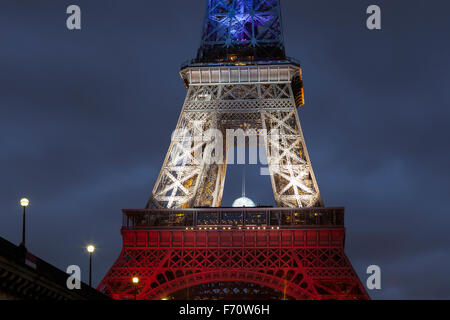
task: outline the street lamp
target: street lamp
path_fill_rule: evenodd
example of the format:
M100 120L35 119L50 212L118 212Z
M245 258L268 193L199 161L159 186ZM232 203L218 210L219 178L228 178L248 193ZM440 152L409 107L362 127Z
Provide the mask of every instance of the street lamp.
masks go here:
M20 200L20 204L23 208L23 216L22 233L22 241L21 246L25 247L25 235L26 217L26 207L28 207L30 202L27 198L23 198Z
M92 254L93 254L95 250L95 246L91 244L87 246L86 249L88 251L89 255L89 286L92 287Z
M136 287L139 282L139 278L135 276L135 277L132 278L132 281L134 289L134 300L136 300L137 291Z

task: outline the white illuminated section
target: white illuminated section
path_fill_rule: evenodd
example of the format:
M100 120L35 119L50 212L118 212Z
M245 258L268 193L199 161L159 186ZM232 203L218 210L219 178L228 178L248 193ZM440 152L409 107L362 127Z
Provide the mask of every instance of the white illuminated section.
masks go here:
M250 199L246 197L240 197L233 202L232 207L256 207L256 204Z

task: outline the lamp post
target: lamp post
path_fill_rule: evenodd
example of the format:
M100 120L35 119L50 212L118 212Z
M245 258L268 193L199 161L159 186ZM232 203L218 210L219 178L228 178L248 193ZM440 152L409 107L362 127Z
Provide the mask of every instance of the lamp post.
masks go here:
M88 250L89 256L89 286L92 287L92 254L93 254L95 250L95 246L91 244L86 247L87 252Z
M25 247L25 236L26 218L26 207L28 207L30 202L27 198L23 198L20 200L20 204L23 208L23 215L22 232L22 242L20 245L24 247Z
M137 291L136 287L139 282L139 278L135 276L135 277L132 278L132 281L134 289L134 300L136 300Z

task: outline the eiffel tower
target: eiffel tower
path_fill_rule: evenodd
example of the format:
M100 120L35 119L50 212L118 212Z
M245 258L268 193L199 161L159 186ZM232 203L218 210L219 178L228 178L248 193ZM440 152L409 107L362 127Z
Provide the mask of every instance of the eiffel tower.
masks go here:
M279 0L208 0L200 48L195 59L182 66L180 74L187 90L187 95L163 165L145 209L123 209L123 248L121 254L98 287L100 291L116 299L253 299L365 299L369 298L344 252L345 229L344 224L344 208L324 207L300 125L298 110L304 103L302 72L299 62L286 57ZM221 205L229 153L237 137L236 132L244 133L245 144L250 145L257 137L263 141L276 207L225 208ZM139 283L132 283L132 277L139 278Z

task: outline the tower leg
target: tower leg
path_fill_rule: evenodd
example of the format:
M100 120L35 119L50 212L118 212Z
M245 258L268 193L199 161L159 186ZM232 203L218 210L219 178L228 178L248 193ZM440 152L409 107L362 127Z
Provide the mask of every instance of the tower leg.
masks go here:
M224 148L223 135L220 130L217 115L213 113L189 112L183 111L171 142L168 152L147 208L177 208L200 207L216 207L220 206L224 184L226 169L226 149Z
M264 138L270 175L275 199L278 207L316 207L323 206L322 200L320 194L307 151L296 109L294 106L290 110L274 111L262 111L261 115L263 127L265 134Z

